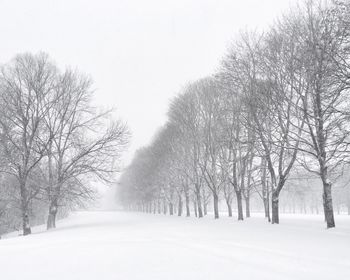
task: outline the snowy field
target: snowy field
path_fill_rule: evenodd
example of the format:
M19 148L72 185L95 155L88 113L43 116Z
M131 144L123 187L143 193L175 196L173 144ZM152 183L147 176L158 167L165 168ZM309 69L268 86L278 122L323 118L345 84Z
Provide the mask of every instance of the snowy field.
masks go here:
M178 280L233 279L260 280L309 279L350 279L350 216L337 216L337 229L326 230L322 221L322 216L281 215L282 225L269 225L260 217L254 217L241 223L225 217L214 221L211 216L200 220L192 218L162 216L148 214L99 211L101 212L79 212L58 223L58 228L46 233L42 227L35 227L32 236L20 237L8 236L0 241L0 279L5 280L57 280L119 279L124 280L145 279Z

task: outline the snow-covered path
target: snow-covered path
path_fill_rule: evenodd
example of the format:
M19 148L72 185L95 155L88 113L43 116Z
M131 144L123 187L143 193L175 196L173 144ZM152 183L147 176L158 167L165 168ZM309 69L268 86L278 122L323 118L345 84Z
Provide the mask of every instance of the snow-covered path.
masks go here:
M338 225L336 229L326 230L322 222L322 216L282 216L282 225L269 225L261 217L253 218L243 222L238 222L224 217L219 220L214 220L210 217L200 220L194 218L174 217L136 213L106 212L78 212L67 219L59 222L56 230L44 233L40 227L34 229L35 233L30 236L11 238L0 240L0 280L25 280L56 280L119 279L123 280L146 279L177 280L233 279L258 280L289 279L318 279L350 279L350 216L340 216L337 220Z

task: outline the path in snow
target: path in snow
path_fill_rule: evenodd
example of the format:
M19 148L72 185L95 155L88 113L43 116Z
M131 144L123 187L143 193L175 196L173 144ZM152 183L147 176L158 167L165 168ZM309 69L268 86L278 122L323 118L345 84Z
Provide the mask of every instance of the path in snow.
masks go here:
M109 279L122 280L148 279L171 280L242 279L246 280L317 279L350 279L350 216L339 216L337 220L337 228L329 230L324 229L321 216L294 216L282 215L280 225L269 225L260 216L240 223L226 217L214 221L210 216L200 220L193 218L163 216L137 213L107 212L79 212L58 223L58 228L49 232L42 231L42 227L33 228L35 233L29 236L11 238L0 240L0 278L4 280L59 280L88 280L92 279L105 280Z

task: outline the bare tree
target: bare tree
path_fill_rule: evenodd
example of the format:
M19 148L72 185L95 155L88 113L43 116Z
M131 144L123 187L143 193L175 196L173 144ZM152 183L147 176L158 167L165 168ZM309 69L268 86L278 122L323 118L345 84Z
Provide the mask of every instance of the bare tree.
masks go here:
M173 100L170 106L169 114L169 120L177 126L188 143L186 153L188 155L188 165L189 167L186 174L189 181L193 186L196 199L197 199L196 205L198 209L198 216L199 218L203 217L203 213L201 193L203 182L199 165L199 160L203 151L200 148L200 118L199 114L200 108L200 99L194 85L190 84L185 88L185 92L181 95Z
M4 155L7 165L3 171L13 175L17 179L18 187L21 199L21 208L23 228L23 234L26 235L31 233L29 217L29 203L39 192L38 188L31 188L28 182L31 172L35 169L46 154L47 146L52 136L45 130L44 119L45 116L52 106L54 93L57 85L56 82L57 70L49 60L47 55L41 53L37 55L23 54L16 57L8 64L1 68L0 79L0 103L1 107L0 126L0 131L1 143L4 151Z
M59 77L57 89L57 99L52 109L45 118L48 131L52 136L48 146L48 173L49 181L47 192L49 203L49 212L47 224L48 229L54 227L58 208L65 203L65 200L77 200L83 198L89 199L93 192L87 183L81 183L82 177L93 175L102 180L107 182L111 181L112 177L118 170L118 162L121 154L128 142L129 134L126 125L119 121L112 123L109 127L105 120L111 117L111 111L99 112L91 104L91 83L90 79L76 72L68 70Z
M219 217L218 203L222 190L231 217L232 213L232 196L236 194L238 219L243 220L243 198L246 206L246 216L250 217L250 198L252 193L259 195L263 201L266 218L270 221L270 198L273 224L279 223L280 199L283 207L290 205L294 208L296 204L307 211L306 203L310 202L313 208L317 209L318 199L308 197L312 192L300 181L297 187L290 174L296 174L300 165L319 176L323 189L323 203L327 227L333 227L332 182L345 171L349 162L350 131L349 120L350 111L348 97L350 90L350 39L349 22L350 6L348 1L335 0L327 5L320 1L309 1L303 8L297 7L278 20L263 34L245 32L236 40L222 61L220 70L211 78L206 78L190 83L170 105L168 124L163 128L166 133L149 147L153 152L159 146L157 154L163 164L156 164L157 160L150 160L158 169L152 169L149 184L158 189L158 194L174 203L177 195L178 209L182 209L182 198L185 194L187 207L190 197L194 198L195 214L202 218L211 192L215 217ZM175 135L168 132L169 126L173 126L179 132ZM342 198L338 192L337 203L339 212ZM154 187L146 186L143 193L148 193ZM173 135L171 141L165 135ZM288 192L281 195L283 189Z
M305 75L305 79L308 85L307 91L300 93L302 101L301 109L305 117L308 137L303 141L302 149L307 155L300 160L304 167L320 176L323 186L323 202L325 218L328 228L335 227L332 198L332 183L331 179L342 166L348 155L349 137L349 127L348 123L350 110L348 102L348 97L350 82L349 70L350 52L348 48L350 35L348 27L341 19L333 6L323 6L318 3L309 2L306 6L306 11L302 13L299 40L303 43Z
M202 122L201 136L202 148L202 156L199 161L199 165L201 170L202 175L206 183L206 185L212 193L214 210L214 217L219 219L219 196L222 188L225 183L225 176L220 174L221 171L219 163L220 141L223 135L219 120L221 117L221 101L219 88L213 78L208 78L199 81L196 85L198 93L201 99L201 107L200 114Z

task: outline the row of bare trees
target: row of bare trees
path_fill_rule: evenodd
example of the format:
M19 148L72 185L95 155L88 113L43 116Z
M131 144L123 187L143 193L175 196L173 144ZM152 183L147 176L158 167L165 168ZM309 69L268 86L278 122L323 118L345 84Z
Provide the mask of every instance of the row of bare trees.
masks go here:
M92 180L96 178L110 182L118 166L120 155L128 141L128 129L121 121L111 121L112 111L100 111L92 105L92 83L89 77L71 69L60 71L44 52L36 55L28 54L18 55L11 61L0 68L0 148L1 164L0 207L2 212L13 213L8 219L16 219L16 213L21 216L21 221L24 235L31 234L30 218L35 218L35 205L41 205L40 209L47 208L47 229L55 227L56 218L59 208L81 205L84 201L94 199L95 191ZM16 212L12 210L18 208Z
M335 1L326 5L319 1L309 1L302 6L294 8L262 34L255 32L245 32L234 42L222 61L219 70L211 76L188 84L171 103L168 115L168 122L156 136L151 145L139 151L129 167L121 177L119 195L122 202L131 209L158 209L167 207L172 214L175 202L180 210L185 200L187 216L192 200L197 215L201 218L208 202L212 200L215 219L219 217L219 200L223 199L227 206L229 215L232 215L232 202L235 196L239 221L243 219L243 200L246 207L246 216L250 216L250 195L257 192L263 201L266 216L274 223L279 223L279 203L280 195L291 173L302 167L322 181L322 197L325 219L328 229L335 226L332 198L332 182L341 176L349 161L350 101L350 6L348 1Z

